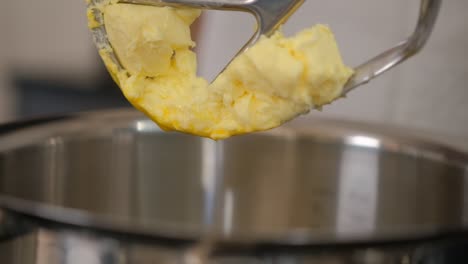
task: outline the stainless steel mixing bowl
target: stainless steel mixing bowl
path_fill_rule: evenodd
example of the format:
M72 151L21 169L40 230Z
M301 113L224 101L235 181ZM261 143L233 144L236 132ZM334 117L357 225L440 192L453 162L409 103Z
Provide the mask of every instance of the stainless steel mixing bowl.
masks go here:
M422 140L396 129L334 120L314 119L306 124L295 123L267 132L238 137L219 142L176 133L164 133L139 113L129 110L117 110L108 112L89 113L11 124L0 128L0 242L0 263L28 264L45 263L107 263L231 263L449 263L444 257L449 249L463 248L468 214L466 196L468 159L466 155L431 141Z

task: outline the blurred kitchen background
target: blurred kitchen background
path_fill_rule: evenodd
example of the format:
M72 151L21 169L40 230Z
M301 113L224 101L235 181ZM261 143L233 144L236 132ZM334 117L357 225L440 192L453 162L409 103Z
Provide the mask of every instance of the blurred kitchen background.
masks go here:
M44 0L40 1L25 0L21 1L5 1L0 8L0 123L20 118L76 111L129 106L107 74L100 61L87 30L84 1ZM395 124L406 127L411 127L448 136L468 148L468 60L465 51L468 46L468 23L465 18L468 7L468 1L463 0L444 1L439 20L429 44L421 54L376 80L350 94L348 98L326 107L322 112L313 111L311 115L333 116L346 119ZM346 63L354 66L397 43L410 34L415 25L420 1L395 0L391 1L375 0L346 1L340 0L316 1L308 0L285 27L286 34L292 34L305 27L318 23L330 24L335 33ZM197 39L201 74L209 78L213 77L253 32L254 19L244 13L205 12Z

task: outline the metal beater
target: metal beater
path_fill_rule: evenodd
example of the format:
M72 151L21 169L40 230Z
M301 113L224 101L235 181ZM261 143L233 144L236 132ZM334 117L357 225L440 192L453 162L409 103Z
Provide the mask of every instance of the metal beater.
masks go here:
M204 9L240 11L248 12L255 16L258 24L257 30L253 36L240 51L241 53L257 42L262 35L270 35L276 31L304 2L304 0L119 0L118 3L138 4L143 5L161 6L188 7ZM343 90L343 96L355 88L368 82L416 54L422 49L430 36L437 18L442 0L421 0L421 5L418 23L414 33L404 41L355 68L355 73L346 84ZM96 27L92 29L95 41L99 49L108 51L110 57L118 67L124 68L120 63L112 49L106 33L102 13L98 7L110 1L108 0L90 0L89 7L100 26Z

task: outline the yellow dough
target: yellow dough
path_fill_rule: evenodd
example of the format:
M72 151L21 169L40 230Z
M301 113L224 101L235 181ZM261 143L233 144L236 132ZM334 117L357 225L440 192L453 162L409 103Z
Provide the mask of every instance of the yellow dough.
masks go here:
M191 50L195 45L191 38L190 26L200 15L201 11L192 9L177 9L169 7L155 7L125 4L110 4L102 7L107 34L113 49L125 70L120 70L102 51L101 54L109 70L127 98L135 107L144 112L165 130L173 130L216 139L224 139L231 136L274 128L299 115L329 103L340 96L344 85L353 73L352 69L344 65L333 34L327 26L317 25L301 32L291 38L285 38L280 31L268 38L263 36L259 42L237 57L217 79L211 84L196 75L197 69L197 59L195 53Z

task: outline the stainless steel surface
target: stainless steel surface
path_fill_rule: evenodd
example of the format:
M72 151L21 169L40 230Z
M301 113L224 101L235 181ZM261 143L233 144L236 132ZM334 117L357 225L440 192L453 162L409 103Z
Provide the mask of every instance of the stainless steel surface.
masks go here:
M220 142L174 133L163 133L151 122L136 112L124 110L75 116L44 124L39 123L0 136L0 205L20 212L83 226L92 226L114 230L196 240L209 234L220 240L257 242L264 241L283 243L332 243L412 238L465 228L466 207L464 199L466 184L466 156L432 143L427 143L378 127L319 119L306 126L294 124L268 132L239 137Z
M300 7L304 0L194 0L120 0L117 2L126 3L161 6L167 5L172 6L187 6L196 8L226 10L233 10L249 12L256 17L258 25L257 30L253 36L239 52L240 53L247 49L258 41L262 35L271 35ZM421 7L417 26L414 32L409 38L388 50L370 60L355 68L355 73L347 83L343 90L343 96L355 88L366 83L401 63L416 54L423 48L430 36L438 16L442 0L421 0ZM103 3L108 3L108 0L91 0L89 4L89 9L93 11L96 20L101 26L92 29L95 42L98 48L105 51L113 61L120 69L124 69L113 50L111 44L107 38L101 7Z
M176 133L161 132L154 124L139 113L126 110L67 116L46 120L0 126L0 263L22 264L59 263L69 264L82 263L110 264L131 263L300 263L338 264L345 263L399 264L467 263L443 261L447 250L434 248L447 247L456 242L445 240L456 233L464 238L467 221L466 190L467 184L466 165L468 160L466 155L432 142L415 138L392 128L339 121L316 119L306 125L293 122L279 129L217 142Z

